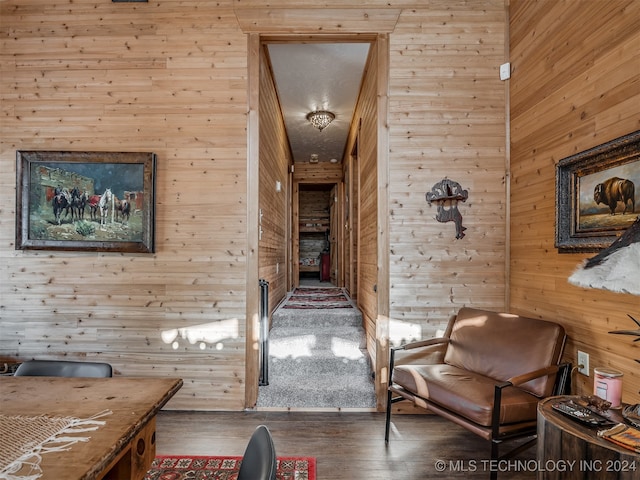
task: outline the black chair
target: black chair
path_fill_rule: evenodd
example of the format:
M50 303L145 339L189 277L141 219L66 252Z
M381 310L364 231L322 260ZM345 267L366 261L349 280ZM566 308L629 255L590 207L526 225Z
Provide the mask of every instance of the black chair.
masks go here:
M244 453L237 480L276 480L276 454L274 444L270 432L266 426L260 425L256 429L252 435Z
M86 377L101 378L112 377L112 369L111 364L96 362L62 361L52 360L32 360L26 361L19 365L14 374L16 376L40 376L63 377Z

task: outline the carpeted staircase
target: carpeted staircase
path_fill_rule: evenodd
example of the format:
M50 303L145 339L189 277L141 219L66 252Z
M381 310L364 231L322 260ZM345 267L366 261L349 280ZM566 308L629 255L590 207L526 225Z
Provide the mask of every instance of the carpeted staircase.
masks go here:
M365 349L365 334L362 325L362 314L347 297L348 308L320 308L318 303L312 308L287 308L288 301L290 306L295 303L290 294L287 299L274 313L272 319L272 328L269 334L269 385L259 387L258 407L309 409L320 408L375 408L375 395L368 354Z

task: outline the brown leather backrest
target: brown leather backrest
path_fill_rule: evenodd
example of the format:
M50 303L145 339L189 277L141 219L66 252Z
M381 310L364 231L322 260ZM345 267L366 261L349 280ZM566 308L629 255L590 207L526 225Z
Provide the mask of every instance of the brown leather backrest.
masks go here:
M460 309L455 319L451 334L451 340L444 359L445 363L501 381L559 363L565 340L565 332L562 326L552 322L524 317L511 314L493 312L465 307ZM555 381L555 375L531 381L520 387L533 394L542 397L550 395Z

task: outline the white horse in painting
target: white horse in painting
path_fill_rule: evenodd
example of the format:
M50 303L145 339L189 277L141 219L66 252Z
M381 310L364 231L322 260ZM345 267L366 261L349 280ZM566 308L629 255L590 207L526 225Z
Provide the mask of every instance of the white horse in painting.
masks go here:
M101 226L104 226L106 223L108 212L111 207L112 199L112 193L110 188L107 188L101 197L100 196L99 206L101 218Z

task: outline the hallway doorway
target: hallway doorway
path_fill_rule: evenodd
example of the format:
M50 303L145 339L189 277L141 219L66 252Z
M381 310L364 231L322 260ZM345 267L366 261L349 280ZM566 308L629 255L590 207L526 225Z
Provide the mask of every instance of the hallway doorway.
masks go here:
M388 217L388 168L387 113L388 39L386 35L356 35L330 39L332 43L368 41L370 51L358 94L358 102L351 117L347 118L348 134L340 155L315 162L291 154L290 181L285 187L290 194L288 204L291 212L297 209L296 188L301 185L332 184L333 191L329 207L330 227L323 240L329 251L329 281L336 286L344 286L348 276L350 293L357 301L363 316L362 324L365 329L365 344L377 380L381 378L387 354L385 336L388 307L388 253L386 236ZM261 204L264 172L270 172L261 166L265 154L269 155L271 150L264 150L262 136L256 135L268 122L277 121L277 112L263 110L260 76L267 69L261 62L261 53L271 43L296 43L296 38L291 36L284 38L250 35L250 51L257 53L250 62L250 103L249 132L250 144L249 155L250 173L249 192L253 185L260 188L259 194L249 196L249 228L254 220L259 227L253 238L256 246L250 252L267 252L260 242L271 234L265 228L263 213L269 209ZM301 278L299 249L297 256L294 244L302 242L295 229L300 228L294 213L291 217L290 255L286 268L291 274L290 290ZM250 273L267 272L274 275L273 282L279 284L282 267L279 263L273 269L269 264L269 256L259 255L250 259L248 267L248 292L255 277ZM250 339L256 324L247 322L248 349L247 354L247 404L254 405L257 394L254 382L253 354ZM377 409L381 409L384 401L383 386L380 381L376 380ZM306 35L299 43L327 43L326 37L313 38ZM247 294L247 313L255 311L251 304L259 299ZM351 177L349 187L344 183L347 166ZM349 230L349 254L343 239ZM286 142L293 143L288 126ZM303 115L311 107L303 107L297 115ZM348 194L350 209L344 206ZM313 128L305 119L304 128ZM286 113L283 108L283 120L286 126ZM278 244L272 249L277 254ZM277 97L282 103L282 93ZM252 174L259 178L251 180Z
M298 241L293 243L294 251L292 255L293 261L298 258L298 281L295 286L315 280L320 284L337 286L337 274L339 254L337 236L337 229L338 221L336 217L340 212L336 208L337 200L337 184L309 184L299 183L297 191L298 210L294 210L292 224L298 224Z

